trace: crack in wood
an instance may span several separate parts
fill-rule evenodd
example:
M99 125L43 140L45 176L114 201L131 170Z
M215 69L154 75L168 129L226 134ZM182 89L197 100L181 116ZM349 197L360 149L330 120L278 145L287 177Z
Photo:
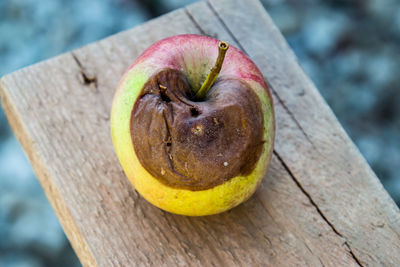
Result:
M198 31L203 35L210 36L210 35L205 32L194 18L190 13L187 7L186 8L185 6L184 11L188 17L192 22Z
M359 266L363 266L360 260L354 253L347 240L344 243L344 244L348 249L348 251Z
M296 184L304 194L308 198L311 203L317 210L317 211L320 215L328 224L331 228L339 237L344 238L342 234L338 232L336 228L334 226L326 217L312 198L311 196L304 188L292 172L289 168L287 164L285 163L276 150L274 150L273 153L277 158L280 162L284 168Z
M289 168L287 164L285 163L276 150L274 150L273 153L277 158L280 162L289 175L296 184L314 207L318 213L322 218L330 227L336 235L345 240L344 244L345 244L348 249L349 250L347 250L352 257L359 266L363 266L360 261L353 252L347 240L335 227L327 218L308 192L307 192L298 180Z
M318 259L321 264L321 266L325 267L325 266L323 262L320 258L319 256Z
M98 88L98 83L97 78L96 76L89 73L88 73L86 69L81 62L78 57L74 52L71 52L71 54L74 60L77 64L80 70L80 74L82 79L80 81L83 85L88 86L91 88L93 88L96 93Z
M270 88L273 95L275 95L276 98L283 108L285 110L295 123L296 125L299 129L308 142L310 143L314 150L315 150L318 152L319 152L317 148L307 134L294 115L290 110L285 103L278 94L277 92L270 83L266 82L268 83L268 87Z
M231 37L236 43L240 50L247 55L248 55L246 51L242 45L241 45L239 41L233 33L228 27L223 20L219 15L218 13L209 1L205 1L205 2L217 19L221 24L223 27Z

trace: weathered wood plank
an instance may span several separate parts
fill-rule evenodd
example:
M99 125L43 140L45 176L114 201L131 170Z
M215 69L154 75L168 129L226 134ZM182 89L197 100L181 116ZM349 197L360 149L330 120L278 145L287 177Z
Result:
M315 88L299 67L291 51L257 1L228 1L218 0L194 5L159 18L136 28L7 76L0 81L3 106L13 129L28 155L42 185L79 257L85 266L180 265L275 266L307 265L311 266L394 265L399 262L399 211L346 135ZM259 190L248 202L224 214L199 218L192 218L170 214L153 207L137 195L126 179L114 154L109 133L109 113L114 90L123 72L146 47L162 38L179 33L199 33L216 36L240 47L255 60L274 90L277 121L277 145L270 169Z

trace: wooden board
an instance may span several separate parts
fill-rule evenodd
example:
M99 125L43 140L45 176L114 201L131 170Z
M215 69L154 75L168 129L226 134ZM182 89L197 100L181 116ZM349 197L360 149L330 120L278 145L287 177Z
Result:
M21 70L2 78L0 85L3 107L14 132L24 148L45 191L62 224L67 235L84 266L288 266L400 266L400 212L340 125L330 109L299 65L296 58L258 0L209 0L175 11L135 28L82 48ZM219 215L197 218L174 215L155 208L138 195L128 182L113 151L109 126L109 116L114 90L123 72L146 47L164 37L183 33L195 33L208 35L228 41L248 54L260 68L272 89L277 121L276 145L270 168L260 188L249 201L230 211Z

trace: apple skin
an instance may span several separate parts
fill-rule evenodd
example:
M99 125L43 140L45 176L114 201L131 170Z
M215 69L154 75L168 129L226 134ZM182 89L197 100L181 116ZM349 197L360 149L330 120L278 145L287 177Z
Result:
M186 34L169 37L155 43L148 48L143 53L126 72L118 85L113 101L111 113L111 134L114 147L121 164L128 178L137 191L148 201L161 209L178 214L192 216L200 216L220 213L232 208L246 200L253 194L265 175L271 158L275 133L275 121L272 100L270 92L262 74L257 67L243 52L232 46L228 49L220 74L217 78L234 77L247 83L254 91L260 100L264 123L263 136L264 143L262 152L252 172L245 176L237 176L219 185L209 189L197 191L170 187L162 183L148 172L141 164L135 152L131 138L130 125L131 113L137 98L147 80L162 69L169 68L182 71L187 78L193 90L197 91L213 66L218 55L218 40L205 36L190 34Z

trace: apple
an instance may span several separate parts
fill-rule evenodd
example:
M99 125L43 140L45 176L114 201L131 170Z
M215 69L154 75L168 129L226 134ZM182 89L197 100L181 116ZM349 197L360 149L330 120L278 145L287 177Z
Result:
M166 38L153 44L139 56L120 81L113 100L111 115L111 134L115 151L128 178L138 192L148 201L159 208L173 213L192 216L212 215L231 209L246 200L253 194L265 175L271 158L275 133L275 123L272 99L267 85L262 74L254 63L240 50L216 39L199 35L185 34Z

